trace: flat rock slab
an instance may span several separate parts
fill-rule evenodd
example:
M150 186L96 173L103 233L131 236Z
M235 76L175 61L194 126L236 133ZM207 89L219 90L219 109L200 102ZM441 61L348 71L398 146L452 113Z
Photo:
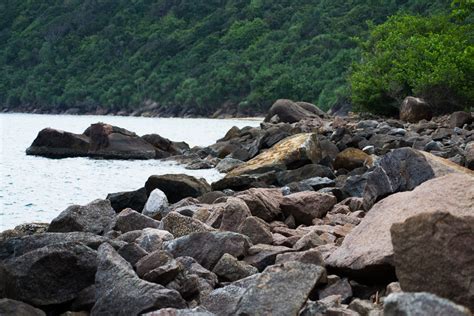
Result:
M392 224L403 222L408 218L426 212L445 211L457 216L463 216L472 215L474 211L474 177L463 174L451 174L446 176L430 180L420 185L412 191L393 194L375 204L358 226L353 229L345 238L341 246L333 253L329 257L326 262L329 266L354 277L374 281L384 280L395 277L394 272L393 248L390 230Z

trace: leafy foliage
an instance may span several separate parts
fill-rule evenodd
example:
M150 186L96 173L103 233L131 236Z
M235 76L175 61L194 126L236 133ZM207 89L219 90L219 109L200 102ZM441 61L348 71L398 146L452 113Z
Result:
M389 114L395 111L403 98L410 94L426 98L440 113L469 106L474 99L474 23L462 23L448 15L443 15L428 17L405 15L401 14L391 17L387 22L372 28L369 39L362 43L363 52L362 61L354 66L350 79L352 94L352 101L357 105L359 110ZM459 9L465 8L464 11L455 10L452 15L464 19L468 17L466 7L461 5Z
M327 108L342 97L347 97L347 75L350 64L360 58L360 51L353 37L364 37L367 31L366 20L378 24L399 10L423 14L446 11L450 4L441 0L387 0L377 1L355 0L178 0L63 0L25 1L4 0L0 5L0 105L14 107L30 104L40 108L62 110L73 107L88 111L103 107L114 111L134 109L148 100L167 106L191 107L197 113L209 113L226 103L240 104L241 109L264 110L276 99L283 97L313 102ZM448 39L441 37L437 45L446 45ZM435 76L443 76L445 72L440 70Z

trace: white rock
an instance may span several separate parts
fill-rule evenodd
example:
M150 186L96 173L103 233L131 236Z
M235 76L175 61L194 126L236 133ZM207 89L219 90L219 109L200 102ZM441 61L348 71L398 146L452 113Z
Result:
M150 194L143 210L142 214L146 215L147 216L155 218L156 215L161 214L166 211L169 206L169 203L167 198L164 192L158 189L154 189Z

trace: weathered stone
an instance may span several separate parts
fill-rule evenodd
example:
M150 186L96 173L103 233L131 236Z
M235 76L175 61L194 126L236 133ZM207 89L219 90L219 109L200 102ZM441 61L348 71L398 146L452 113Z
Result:
M322 257L320 252L314 249L309 250L296 252L288 252L277 255L275 263L277 264L286 262L291 261L296 261L304 263L317 265L320 266L325 266L324 260Z
M295 218L297 224L302 224L311 225L314 218L321 218L337 203L337 199L333 196L328 194L312 192L301 192L284 196L280 204L281 209L286 216L291 215Z
M322 165L316 164L308 164L300 168L292 170L288 170L282 171L277 174L277 180L280 185L284 185L288 184L292 182L296 182L311 178L318 177L326 177L331 179L335 177L333 171L328 167Z
M351 170L368 165L369 166L373 165L373 160L371 156L359 149L350 147L337 154L333 165L335 170L342 168L350 171Z
M267 224L261 219L257 217L251 216L245 219L241 225L239 232L244 235L248 236L253 244L272 244L273 240L273 237Z
M247 217L251 216L251 213L246 203L242 199L236 198L227 198L225 205L224 203L221 223L219 229L223 231L229 231L238 232L242 224Z
M164 213L165 213L169 206L168 200L164 192L158 189L154 189L150 194L145 205L143 209L142 214L156 219L160 219L164 217Z
M251 243L248 237L237 233L229 232L202 232L200 233L194 233L175 239L164 244L163 249L169 252L175 257L188 256L192 257L205 268L211 270L222 256L225 253L230 254L237 258L241 258L246 255Z
M175 212L171 212L163 218L161 224L161 228L169 232L176 238L178 238L192 233L199 232L206 232L213 231L213 228L198 220L193 218L181 215Z
M314 287L321 279L325 277L325 269L318 266L296 262L288 262L268 267L256 280L255 285L249 287L240 300L235 311L235 315L298 315L299 311L307 300L310 293Z
M401 105L400 110L400 119L412 123L416 123L424 119L429 121L432 117L433 113L430 105L424 100L420 98L417 98L409 96L404 99Z
M276 256L283 253L295 251L296 250L283 246L275 246L263 244L257 244L259 245L252 246L249 250L249 255L243 259L244 261L251 265L255 267L260 271L263 271L267 266L275 264Z
M140 279L133 270L132 266L116 253L114 249L108 244L104 244L99 247L98 254L98 270L95 278L96 288L96 302L91 312L91 316L100 315L136 315L151 310L169 307L180 308L185 308L186 304L178 292L164 288L163 286L145 281Z
M390 233L390 227L395 223L402 222L408 218L426 212L446 211L456 216L472 215L474 207L474 177L460 174L452 174L446 176L430 180L417 187L412 191L393 194L374 205L365 218L345 238L341 246L327 259L327 264L352 276L377 280L394 278L393 248Z
M214 314L210 312L199 306L198 307L191 309L182 309L168 308L162 309L144 314L142 315L145 316L215 316Z
M0 301L0 315L5 316L46 316L46 314L41 310L34 307L23 302L5 298L1 298Z
M307 163L319 163L321 153L319 149L318 142L316 134L304 133L289 137L281 141L268 150L261 153L256 157L237 167L227 174L226 178L248 174L263 173L276 168L283 168L292 167L299 164L301 166Z
M158 250L149 254L138 261L136 265L136 270L139 277L147 281L160 284L165 285L173 280L184 268L170 255L164 251Z
M145 184L147 194L150 194L153 190L158 188L165 193L170 203L175 203L186 197L198 197L207 192L211 191L210 186L204 179L198 179L188 175L182 174L168 174L159 176L155 175L149 177Z
M77 205L72 205L62 212L54 219L52 221L48 229L49 232L70 232L75 231L90 232L96 234L100 234L104 232L115 216L115 212L109 200L96 200L83 206Z
M283 215L280 209L280 203L283 197L282 192L278 189L268 189L257 188L244 191L237 194L234 196L241 199L246 203L249 208L252 215L260 218L268 222L276 218L281 218Z
M222 173L226 173L229 172L243 163L245 163L241 160L232 158L224 158L216 165L216 169L220 172Z
M0 233L0 243L8 239L17 237L21 237L38 234L47 232L49 225L48 223L27 223L21 224L16 226L12 229L5 230Z
M407 292L430 292L449 299L459 304L463 304L474 310L474 289L471 285L474 274L474 247L474 195L471 195L471 208L464 210L472 216L457 217L443 212L422 214L409 218L405 222L393 224L391 228L391 237L394 250L394 258L397 276L403 290ZM451 274L447 271L457 271ZM422 256L419 255L422 248Z
M349 304L348 308L358 313L362 316L371 316L370 313L376 309L376 305L375 305L371 302L367 300L363 300L356 298Z
M137 237L135 241L138 245L148 252L152 252L158 249L161 249L163 242L168 241L174 239L174 236L166 230L157 229L153 228L146 228L140 231L140 236Z
M334 283L329 285L318 291L319 298L322 299L332 295L339 295L341 298L342 303L348 303L348 302L353 295L352 289L350 284L347 279L344 278L339 280Z
M278 117L278 121L288 123L294 123L306 118L317 118L319 115L315 114L316 110L310 111L306 109L306 105L302 106L290 100L284 99L278 99L272 106L269 110L266 117L264 121L269 122L276 114Z
M403 315L412 316L419 315L442 316L446 315L455 316L470 316L471 314L467 308L457 305L450 301L429 293L422 293L402 293L390 294L384 301L384 316L398 316Z
M26 151L26 155L34 155L52 158L78 157L83 156L87 156L88 154L90 139L86 136L67 132L50 128L45 128L39 132L32 144Z
M75 298L80 291L93 283L96 270L96 251L82 244L75 242L70 242L45 246L41 248L33 250L4 262L0 269L0 274L3 284L0 288L0 294L2 286L6 297L26 302L36 306L41 306L65 303Z
M242 261L239 261L234 257L226 253L220 258L220 259L216 265L213 270L214 273L221 278L226 281L235 281L249 276L258 272L257 268L254 267Z
M474 141L472 141L467 144L465 148L466 155L465 156L466 163L465 164L466 168L469 168L470 170L474 170Z
M131 209L126 209L117 214L115 218L109 226L109 230L114 230L119 231L123 233L136 230L141 230L145 228L158 228L160 224L159 222L149 217L135 211Z
M116 248L118 248L126 244L125 242L117 240L111 240L108 238L90 233L80 232L72 232L68 233L44 233L20 237L12 238L0 243L0 260L21 256L31 251L39 249L43 247L64 243L80 243L85 245L92 249L97 249L103 242L108 242Z
M295 243L293 247L295 250L302 251L311 249L324 244L326 243L319 235L317 231L310 231L302 237Z
M459 127L462 128L465 124L469 124L473 122L474 120L474 119L470 113L462 111L456 111L458 112L454 112L450 115L449 124L451 128Z
M107 195L106 199L110 201L112 207L116 213L120 213L123 209L129 208L140 211L143 210L148 197L147 196L145 188L141 188L134 191L121 192L115 193L111 193Z

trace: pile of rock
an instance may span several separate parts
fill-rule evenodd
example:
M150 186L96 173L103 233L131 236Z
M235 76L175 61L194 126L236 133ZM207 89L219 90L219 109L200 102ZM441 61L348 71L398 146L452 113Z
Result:
M295 103L310 113L297 122L287 123L280 106L275 106L268 120L259 128L231 129L224 138L208 148L194 148L191 156L217 165L227 173L226 177L212 184L186 175L153 175L136 191L109 194L106 199L67 208L47 227L40 225L24 227L2 233L0 242L0 314L44 315L77 312L95 315L471 315L474 299L472 284L474 253L474 172L462 165L469 166L469 144L474 138L472 122L463 121L462 127L448 127L459 114L409 125L397 120L378 121L335 118L331 121ZM289 112L307 113L285 101L280 101L291 106Z

